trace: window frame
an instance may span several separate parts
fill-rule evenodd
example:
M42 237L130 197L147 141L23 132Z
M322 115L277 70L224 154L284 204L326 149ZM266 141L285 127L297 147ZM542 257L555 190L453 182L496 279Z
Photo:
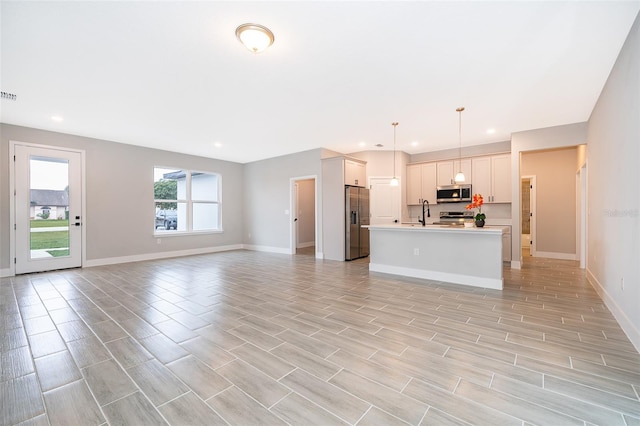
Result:
M176 172L183 172L185 175L185 194L182 199L176 195L177 199L156 199L154 192L153 205L154 210L153 219L154 237L164 237L209 234L223 233L222 202L222 176L220 173L207 171L186 169L177 167L162 166L156 165L153 168L153 184L155 185L156 179L155 174L157 169L161 169ZM180 204L185 204L186 212L186 230L181 230L177 229L173 230L158 230L155 225L157 209L156 211L156 204L160 202L166 202ZM216 205L218 209L218 220L215 229L210 229L194 230L193 208L194 204L207 204ZM193 176L201 174L208 175L212 175L216 177L215 200L194 200L192 197Z

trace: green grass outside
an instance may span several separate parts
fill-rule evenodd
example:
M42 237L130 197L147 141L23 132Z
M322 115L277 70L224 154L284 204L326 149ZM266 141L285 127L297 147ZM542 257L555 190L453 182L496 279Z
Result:
M31 220L30 223L30 228L34 228L55 227L65 227L69 225L69 221L67 220L54 220L48 219L46 220Z
M30 235L31 244L30 245L31 250L42 249L65 248L69 247L69 231L53 231L49 232L32 232Z

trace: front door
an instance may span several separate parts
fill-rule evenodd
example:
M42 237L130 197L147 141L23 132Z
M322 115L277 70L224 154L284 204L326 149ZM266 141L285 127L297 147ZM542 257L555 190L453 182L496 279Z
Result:
M82 242L81 225L83 221L82 202L82 152L14 144L15 162L14 174L15 190L15 273L19 274L77 267L82 265Z

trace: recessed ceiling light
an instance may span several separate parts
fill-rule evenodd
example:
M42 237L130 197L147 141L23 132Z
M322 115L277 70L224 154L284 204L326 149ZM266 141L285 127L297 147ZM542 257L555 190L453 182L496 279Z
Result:
M419 145L419 142L418 141L414 141L410 144L414 147L415 147Z
M489 134L493 134L497 131L493 128L490 128L486 130L486 133Z
M366 145L366 143L364 142L359 142L358 146L359 145L361 147L367 146Z
M221 148L223 145L222 143L218 142L214 142L214 146L217 148Z
M54 115L50 117L52 121L58 122L62 122L64 120L62 116Z

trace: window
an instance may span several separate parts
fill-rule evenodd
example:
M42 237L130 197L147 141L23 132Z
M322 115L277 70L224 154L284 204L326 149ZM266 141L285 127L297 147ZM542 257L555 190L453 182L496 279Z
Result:
M217 174L159 167L154 167L154 176L155 229L157 233L221 231L220 176Z

